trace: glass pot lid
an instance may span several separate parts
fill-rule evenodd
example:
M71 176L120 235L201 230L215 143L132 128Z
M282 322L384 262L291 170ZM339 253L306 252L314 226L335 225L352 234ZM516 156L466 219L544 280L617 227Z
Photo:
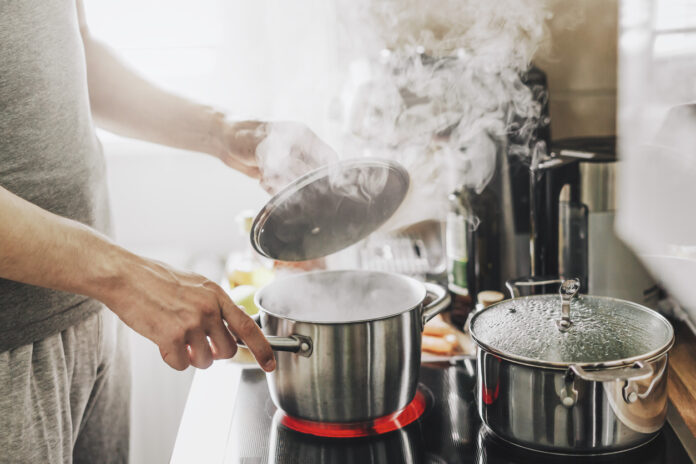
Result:
M302 261L324 257L358 242L377 229L391 217L403 201L409 186L408 172L396 162L372 158L345 161L322 167L305 175L294 181L274 196L257 215L252 225L251 236L252 245L260 254L273 259L285 261Z
M579 285L574 281L565 281L574 283L577 287L564 294L532 296L510 299L491 306L473 316L470 325L471 335L478 344L496 354L514 361L547 367L566 367L572 364L587 366L610 366L629 365L640 359L648 359L666 352L673 344L673 330L671 324L656 312L638 304L613 298L582 295L575 297Z

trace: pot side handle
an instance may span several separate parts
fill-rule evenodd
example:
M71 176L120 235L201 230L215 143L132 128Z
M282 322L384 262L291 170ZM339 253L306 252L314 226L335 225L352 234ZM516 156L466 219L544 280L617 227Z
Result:
M310 357L313 351L313 345L312 340L310 337L302 335L292 335L287 337L277 336L265 336L273 351L281 351L294 353L304 357ZM261 328L260 317L260 313L258 313L250 316L256 323ZM238 346L240 347L247 348L243 342L235 337Z
M303 335L292 335L288 337L274 336L265 336L274 351L283 351L295 353L304 357L309 357L312 353L313 347L311 338Z
M451 302L451 298L448 291L443 287L439 285L427 282L424 285L426 289L427 295L432 297L434 299L422 308L422 329L425 324L438 314L448 308Z
M639 361L632 366L622 368L604 369L593 371L589 371L577 365L571 365L569 368L575 375L584 380L589 381L601 382L612 381L633 381L645 379L650 377L654 374L654 369L650 365L646 365Z
M651 365L646 365L640 361L636 361L633 366L616 369L607 369L595 371L588 371L577 365L571 365L568 370L581 379L588 381L602 382L619 381L624 383L622 390L622 396L625 402L629 404L635 402L640 398L645 398L652 390L658 379L662 376L664 369L653 380L647 390L642 394L638 393L635 381L647 379L655 375L655 368Z

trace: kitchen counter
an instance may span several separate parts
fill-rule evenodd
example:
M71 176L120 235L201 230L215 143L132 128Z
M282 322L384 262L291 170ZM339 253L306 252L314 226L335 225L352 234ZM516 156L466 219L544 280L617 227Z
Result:
M236 399L236 393L244 365L228 360L220 360L214 362L212 366L205 370L197 370L193 380L178 432L176 442L172 453L171 464L188 464L193 462L208 463L224 463L224 454Z
M226 361L216 361L209 369L196 371L182 419L171 460L173 464L194 462L215 463L263 463L273 432L269 426L274 408L267 397L263 373L252 365ZM423 437L428 452L434 450L438 456L425 462L470 462L503 464L523 462L530 457L520 456L519 448L493 442L478 430L480 420L472 405L474 375L473 364L457 367L437 367L425 364L421 371L422 379L437 397L454 399L433 405L433 413L423 426L425 431ZM689 462L688 452L693 462L695 439L670 403L669 424L656 440L634 452L601 458L601 462L682 463ZM443 407L451 416L453 406L462 428L456 428L440 437L444 424L438 414L438 408L442 413ZM573 458L552 457L552 462L557 463L558 459L576 462ZM290 449L303 450L302 438L298 449L296 444L290 443ZM259 387L265 392L259 401ZM679 446L680 439L685 449Z

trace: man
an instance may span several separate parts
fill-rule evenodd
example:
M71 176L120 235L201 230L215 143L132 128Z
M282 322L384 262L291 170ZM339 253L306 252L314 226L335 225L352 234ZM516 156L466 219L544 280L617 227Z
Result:
M126 251L107 238L110 228L103 159L92 118L114 132L176 147L214 155L233 168L267 182L255 155L278 128L288 142L287 149L305 168L331 156L331 150L302 125L292 123L276 124L250 121L232 122L208 107L187 101L156 88L123 65L108 48L93 39L86 28L81 1L69 0L0 0L0 392L0 462L126 462L128 454L128 366L122 346L124 331L117 318L158 345L163 360L174 369L207 368L214 359L230 358L237 350L233 334L245 342L266 372L275 369L273 353L258 327L217 285L201 276L182 272ZM287 134L301 135L289 140Z

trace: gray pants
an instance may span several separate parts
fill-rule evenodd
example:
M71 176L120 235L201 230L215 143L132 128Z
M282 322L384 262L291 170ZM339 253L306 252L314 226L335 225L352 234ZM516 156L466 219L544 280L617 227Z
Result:
M0 463L127 463L128 457L130 375L125 326L109 310L103 310L70 328L40 341L0 353Z

